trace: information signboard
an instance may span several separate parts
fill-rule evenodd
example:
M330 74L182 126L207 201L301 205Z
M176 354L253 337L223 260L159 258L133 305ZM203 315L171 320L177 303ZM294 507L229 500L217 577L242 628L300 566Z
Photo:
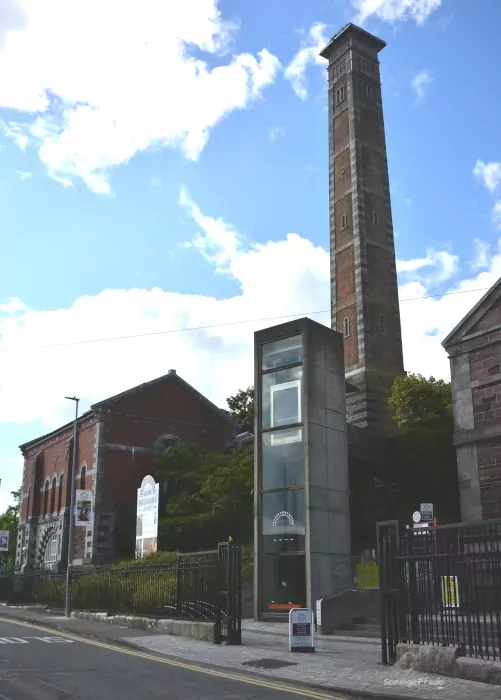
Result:
M141 486L137 492L136 540L136 558L142 558L157 551L158 518L159 496L159 485L154 481L153 477L148 475L142 481Z
M289 650L292 652L314 652L314 615L312 610L307 608L290 609L289 616Z

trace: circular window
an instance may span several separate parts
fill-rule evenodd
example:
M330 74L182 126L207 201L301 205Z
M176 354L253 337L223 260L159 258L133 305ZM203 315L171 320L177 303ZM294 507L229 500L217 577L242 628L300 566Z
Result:
M177 436L170 434L160 436L155 442L154 447L155 452L161 454L169 451L171 447L179 442L179 438Z

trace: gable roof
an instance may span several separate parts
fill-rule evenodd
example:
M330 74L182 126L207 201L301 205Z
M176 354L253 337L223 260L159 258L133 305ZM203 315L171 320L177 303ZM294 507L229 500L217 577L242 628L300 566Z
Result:
M92 405L89 410L79 417L78 422L82 422L100 410L107 408L124 397L138 393L155 385L166 381L175 382L181 385L202 401L231 425L237 431L239 428L238 424L223 410L219 408L178 375L175 370L169 370L168 374L162 376L153 380L143 383ZM74 425L74 420L48 433L38 437L19 446L22 451L57 435L67 430Z
M445 348L461 340L484 315L492 308L493 304L501 298L501 276L486 293L470 310L447 336L442 342L442 346Z
M177 374L176 370L171 369L167 374L150 381L141 384L108 398L96 403L91 406L91 411L98 411L106 408L125 397L130 396L143 391L156 385L166 382L176 382L191 393L198 399L203 402L232 426L237 427L236 422L224 411L218 407Z
M19 448L22 452L23 451L35 445L51 438L57 435L66 431L70 428L74 426L74 419L72 421L61 426L50 432L29 441L20 445ZM93 415L93 411L91 410L84 413L78 417L78 422L79 424L83 422Z

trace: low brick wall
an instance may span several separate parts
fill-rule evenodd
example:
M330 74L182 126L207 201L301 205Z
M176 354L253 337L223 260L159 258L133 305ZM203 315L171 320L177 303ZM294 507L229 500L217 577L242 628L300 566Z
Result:
M452 677L498 685L501 685L501 662L460 656L460 649L456 647L445 647L429 645L403 644L398 644L396 668L437 674Z
M214 643L214 623L209 622L197 621L162 619L157 619L142 617L120 615L108 616L104 613L74 612L71 617L82 619L88 619L130 628L135 628L155 634L163 634L186 637L203 641Z

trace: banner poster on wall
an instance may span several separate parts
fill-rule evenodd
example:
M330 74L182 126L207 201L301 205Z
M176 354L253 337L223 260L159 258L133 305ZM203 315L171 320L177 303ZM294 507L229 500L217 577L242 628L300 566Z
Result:
M136 541L136 558L142 558L157 551L158 521L159 493L159 485L154 480L152 476L145 476L142 481L141 486L137 491Z
M7 530L0 530L0 552L8 551L9 545L9 531Z
M75 522L76 526L88 526L93 524L93 495L91 490L76 489L76 517Z

